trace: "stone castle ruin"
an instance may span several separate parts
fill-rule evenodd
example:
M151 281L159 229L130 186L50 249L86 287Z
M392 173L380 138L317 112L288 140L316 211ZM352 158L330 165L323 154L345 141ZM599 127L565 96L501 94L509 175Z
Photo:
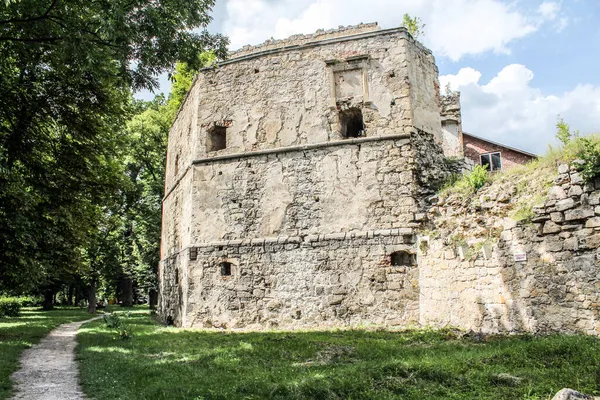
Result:
M451 323L460 326L482 328L486 318L440 318L440 314L452 311L456 297L438 296L439 292L452 291L453 279L438 282L423 268L436 260L419 251L428 200L437 184L450 174L445 155L459 156L461 124L457 98L441 99L437 68L431 52L415 41L404 28L382 30L373 23L273 41L233 53L229 60L199 72L170 132L163 209L159 316L181 327L254 328L298 328L371 325L408 326Z

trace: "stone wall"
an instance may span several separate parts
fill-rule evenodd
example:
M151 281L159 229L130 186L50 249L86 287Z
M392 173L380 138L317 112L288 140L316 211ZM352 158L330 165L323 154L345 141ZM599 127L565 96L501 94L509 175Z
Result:
M251 327L266 326L291 328L373 324L405 326L418 323L418 268L414 265L391 265L391 254L398 251L416 254L414 228L419 227L425 215L422 211L422 199L433 192L432 186L449 176L441 152L432 135L425 132L378 139L363 138L298 150L291 148L267 154L251 154L198 163L191 174L191 208L181 204L178 189L168 199L169 219L182 221L178 214L191 210L188 221L182 222L189 241L182 241L169 224L164 227L163 245L167 255L161 263L161 300L158 310L162 317L182 326ZM231 275L221 276L220 266L223 262L232 263Z
M440 200L429 211L430 222L429 230L422 232L419 244L420 323L424 325L443 326L449 325L486 332L584 332L590 334L600 334L600 181L586 185L573 167L562 164L544 205L534 208L535 216L531 223L517 223L505 212L512 207L518 194L514 183L494 185L481 190L477 195L478 201L465 203L459 199Z
M355 32L350 28L328 33L323 40L313 40L299 45L278 47L268 51L242 55L235 53L232 58L213 68L202 70L196 78L170 132L166 178L167 194L188 170L194 160L278 148L328 142L343 139L341 112L350 109L361 109L365 130L359 134L363 138L414 132L415 128L429 132L440 140L440 126L437 69L432 53L421 46L402 28L375 31L369 24L366 31L358 35L344 36L345 32ZM226 147L212 151L210 144L210 134L216 127L226 130Z
M277 40L273 39L268 40L261 44L253 46L247 45L236 51L231 52L230 58L235 59L263 52L304 45L315 42L327 40L373 32L381 30L377 23L367 23L363 24L346 26L341 26L337 28L327 30L321 29L311 34L297 34L284 39Z
M253 328L308 328L336 326L356 326L368 324L405 326L418 323L418 269L413 267L391 265L390 253L400 250L414 251L415 238L410 228L299 237L276 237L264 239L214 242L197 248L198 256L197 260L187 262L189 289L181 308L185 314L181 317L177 308L169 305L166 309L181 326L232 328L242 327ZM164 290L172 296L185 285L176 281L175 273L171 273L167 278ZM231 276L223 276L219 268L222 262L231 263ZM180 257L189 257L187 252Z
M529 224L515 222L506 214L519 196L515 182L487 187L478 193L479 201L440 200L432 207L429 201L448 174L465 168L465 164L446 162L443 151L442 122L461 120L453 106L456 99L441 99L434 58L403 29L377 30L375 25L365 25L244 49L230 60L198 74L169 134L159 278L159 314L164 320L185 327L310 328L377 324L382 326L449 325L486 332L553 331L600 333L599 312L600 181L596 186L584 185L575 170L563 165L548 200ZM361 128L348 136L348 125Z
M404 28L381 30L374 23L308 35L302 35L235 52L229 60L200 72L177 115L169 136L161 248L159 313L162 318L182 326L242 326L256 324L287 327L378 323L391 325L415 323L418 318L416 268L391 262L391 253L401 248L412 261L416 252L412 231L424 217L422 197L431 193L430 185L443 179L448 171L439 148L440 129L438 72L431 52L416 42ZM271 310L278 301L281 305L278 313Z
M442 135L442 147L445 155L451 157L458 157L463 156L463 138L461 114L460 93L456 92L441 97L441 113Z

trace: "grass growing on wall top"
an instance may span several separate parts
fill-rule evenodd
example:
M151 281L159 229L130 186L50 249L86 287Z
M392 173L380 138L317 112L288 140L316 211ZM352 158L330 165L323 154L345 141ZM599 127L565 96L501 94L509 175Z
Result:
M561 388L568 387L599 395L600 345L598 338L577 335L539 337L517 336L482 339L475 336L460 338L455 332L423 330L400 332L353 330L339 331L227 333L215 331L184 330L156 325L149 316L137 314L126 319L136 332L132 340L122 341L100 321L86 324L78 335L78 354L83 388L87 395L96 399L401 399L549 399Z
M480 167L476 166L474 171L460 176L455 176L446 183L438 193L442 199L459 201L466 207L477 205L488 199L494 200L488 194L504 191L508 191L511 197L508 215L516 221L527 222L534 218L533 207L543 205L554 179L557 175L557 166L561 164L568 164L578 159L584 159L585 163L580 167L589 171L589 176L593 176L595 170L600 171L600 165L595 165L600 159L600 133L582 138L575 137L560 147L550 147L545 155L527 164L509 169L483 175Z

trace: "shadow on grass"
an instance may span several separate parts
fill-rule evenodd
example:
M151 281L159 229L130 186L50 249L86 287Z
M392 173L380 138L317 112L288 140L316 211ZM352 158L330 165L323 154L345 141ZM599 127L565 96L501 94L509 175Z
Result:
M18 369L20 354L26 349L37 343L53 329L59 325L66 323L88 319L92 317L85 309L69 307L70 308L61 308L49 311L44 311L34 308L25 308L21 313L20 317L0 319L0 399L5 399L10 396L12 388L12 383L9 376Z
M449 331L416 331L406 332L362 331L233 333L173 329L157 325L147 316L136 315L126 319L133 331L134 338L122 341L100 321L87 324L78 336L78 353L84 390L98 399L140 398L169 399L406 399L545 399L566 385L589 393L600 393L597 378L600 355L597 338L583 336L511 337L497 337L479 341L458 337Z

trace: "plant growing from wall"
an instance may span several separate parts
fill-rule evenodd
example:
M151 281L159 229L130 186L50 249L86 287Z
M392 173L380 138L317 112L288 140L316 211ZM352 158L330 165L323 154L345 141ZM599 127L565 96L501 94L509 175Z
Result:
M479 165L475 165L472 172L466 175L466 180L470 188L475 192L485 185L488 180L489 176L487 171L484 166Z
M422 23L422 20L418 17L412 17L406 13L403 17L403 21L401 26L407 29L410 34L416 39L424 35L424 29L426 25Z
M582 148L578 157L584 162L578 166L578 170L580 171L584 181L589 182L600 176L600 141L587 138L582 138L578 139L582 142Z

